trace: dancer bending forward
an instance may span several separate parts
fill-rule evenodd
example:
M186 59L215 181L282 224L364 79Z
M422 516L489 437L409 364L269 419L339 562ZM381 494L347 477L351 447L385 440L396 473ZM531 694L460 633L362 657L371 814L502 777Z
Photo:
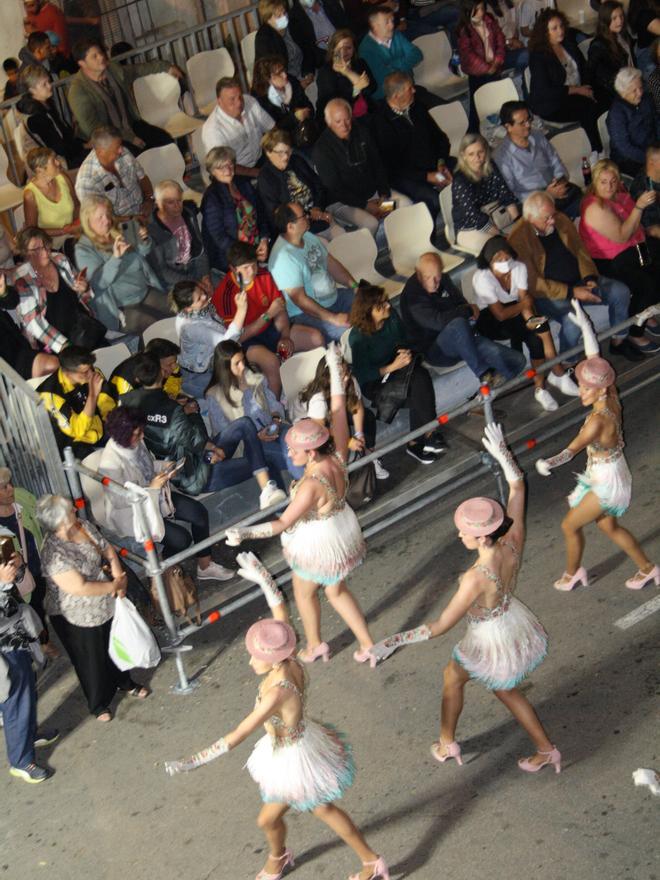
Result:
M553 584L557 590L571 591L579 582L588 586L587 570L581 565L584 548L583 528L593 522L638 566L638 572L624 583L630 589L640 589L653 579L660 586L660 567L649 560L632 534L618 523L617 518L625 513L631 501L631 475L623 453L622 412L615 384L615 373L609 362L599 356L598 342L591 323L578 302L574 300L571 318L582 331L586 358L577 365L575 372L578 381L580 398L583 406L592 408L576 438L559 454L548 459L537 459L536 468L543 476L549 476L552 469L570 461L586 446L587 452L587 466L585 472L578 476L578 484L568 498L570 510L562 522L567 558L565 573ZM647 318L660 311L658 307L652 307L639 315Z
M551 763L559 774L561 767L561 754L549 739L535 711L516 686L543 661L547 648L547 634L533 613L513 595L524 541L524 513L525 493L523 477L506 445L500 425L487 425L482 443L501 466L509 486L509 498L506 512L497 501L483 497L469 498L456 509L454 519L461 540L467 549L477 552L478 558L474 565L460 577L458 590L436 621L413 630L397 634L375 645L372 651L379 659L385 659L399 647L439 636L453 628L463 617L467 617L468 631L454 649L452 658L445 668L441 711L440 738L431 748L433 757L441 763L452 757L462 765L461 749L455 738L456 728L463 706L465 685L472 678L493 691L531 738L537 750L532 757L519 760L518 765L523 771L534 772Z
M323 586L329 602L354 634L361 648L352 655L357 662L369 661L373 668L377 663L370 650L373 644L363 613L345 583L346 576L364 560L366 547L357 517L345 500L348 487L347 463L349 435L341 357L333 342L325 355L330 372L332 438L327 428L310 419L299 420L288 432L285 438L292 463L305 467L303 477L291 484L291 502L277 520L252 526L227 529L227 543L234 547L246 539L267 538L281 534L283 554L293 573L294 596L302 620L307 646L298 656L309 664L320 657L326 662L330 655L329 645L321 639L319 587Z
M245 641L253 671L263 678L259 688L255 708L234 730L194 756L181 761L166 762L165 769L170 775L191 770L211 761L237 746L263 724L267 733L256 744L246 766L252 777L259 786L264 804L256 822L265 833L269 847L269 856L265 866L257 875L256 880L280 880L286 867L295 865L292 853L286 846L286 826L282 818L289 809L310 812L327 824L363 861L363 869L349 880L389 880L389 871L383 859L370 848L350 817L334 804L352 784L355 772L351 751L343 736L331 728L304 717L306 681L304 668L294 656L296 638L293 630L284 620L282 598L273 579L253 554L238 554L241 575L260 584L277 619L259 620L248 629Z

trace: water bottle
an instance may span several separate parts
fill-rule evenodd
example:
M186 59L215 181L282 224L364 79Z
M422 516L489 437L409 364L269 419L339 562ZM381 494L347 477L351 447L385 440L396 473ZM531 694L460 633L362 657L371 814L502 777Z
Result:
M587 157L583 155L582 160L581 169L585 188L591 184L592 180L592 171Z

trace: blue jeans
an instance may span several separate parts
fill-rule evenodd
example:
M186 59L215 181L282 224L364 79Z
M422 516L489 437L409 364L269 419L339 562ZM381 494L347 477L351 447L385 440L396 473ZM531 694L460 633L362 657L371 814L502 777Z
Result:
M13 650L2 653L2 658L7 662L10 681L10 691L8 697L0 706L3 718L8 761L10 766L23 769L35 761L34 742L37 728L36 715L36 692L35 677L32 665L32 655L30 651L20 650Z
M208 480L204 492L212 492L236 485L249 479L258 472L268 469L262 446L253 422L247 417L241 417L233 422L216 436L213 441L215 445L222 449L226 455L225 459L212 465ZM244 457L238 458L231 458L242 441L244 446Z
M208 386L212 376L212 370L208 370L200 373L193 372L182 367L181 369L182 383L182 392L198 400L203 400L207 386Z
M524 355L520 352L476 334L466 318L459 317L454 319L439 333L431 347L424 354L425 360L436 366L450 366L460 361L464 360L473 373L479 378L489 369L494 369L509 379L517 375L524 369L526 362Z
M304 313L291 317L291 323L317 328L323 333L326 343L334 340L338 342L343 334L348 328L348 326L337 326L329 322ZM352 305L354 296L353 291L344 288L340 288L337 293L337 298L334 304L325 308L329 311L335 314L343 312L350 312Z
M304 470L304 466L295 466L291 461L288 454L288 448L286 444L286 435L291 426L283 423L280 427L280 432L277 440L264 442L262 440L262 449L271 474L280 488L285 489L285 485L281 475L282 470L288 471L294 479L299 479L303 476Z
M527 48L524 47L519 49L507 49L505 54L504 69L509 69L514 68L517 72L522 73L528 65L529 61L529 53Z
M559 300L540 297L534 297L538 313L558 322L561 326L559 338L561 353L579 344L581 337L581 333L578 327L568 318L573 312L570 299L563 299ZM599 293L603 304L608 306L610 327L622 322L628 318L629 303L631 294L629 288L621 282L601 275L598 280ZM624 330L616 334L616 339L622 339L626 337L628 331Z
M409 8L406 18L407 24L405 36L411 41L422 35L445 29L453 49L456 48L455 28L459 17L459 9L453 4L448 4L425 15L418 9L414 7Z

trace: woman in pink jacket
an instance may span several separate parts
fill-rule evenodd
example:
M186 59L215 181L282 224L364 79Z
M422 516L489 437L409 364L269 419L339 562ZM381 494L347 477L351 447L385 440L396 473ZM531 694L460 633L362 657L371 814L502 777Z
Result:
M469 116L469 131L479 132L479 121L474 103L474 93L478 88L486 83L499 79L504 65L506 53L506 40L504 34L494 16L486 11L486 0L462 0L460 17L457 27L457 37L461 68L469 78L470 107Z

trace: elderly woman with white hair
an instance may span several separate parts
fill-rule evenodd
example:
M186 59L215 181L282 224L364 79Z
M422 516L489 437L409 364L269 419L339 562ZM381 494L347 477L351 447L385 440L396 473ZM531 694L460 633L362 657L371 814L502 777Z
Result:
M209 263L205 251L198 219L198 208L192 200L183 200L183 190L176 180L167 179L158 183L154 188L155 208L148 225L148 232L152 242L152 247L148 260L168 289L181 280L200 281L209 275Z
M644 90L641 70L633 67L623 67L615 77L614 86L617 96L614 100L606 120L610 138L610 154L612 159L618 166L621 172L634 177L643 169L645 161L645 151L649 146L660 139L660 118L655 109L652 98Z
M46 610L49 615L51 623L71 660L85 695L90 712L101 722L112 721L111 703L118 689L144 700L150 693L147 688L136 684L127 671L120 671L111 659L108 652L111 622L114 614L115 598L126 595L127 576L114 549L93 525L78 520L72 502L62 496L45 495L37 503L37 518L45 535L41 553L42 570L47 582Z

